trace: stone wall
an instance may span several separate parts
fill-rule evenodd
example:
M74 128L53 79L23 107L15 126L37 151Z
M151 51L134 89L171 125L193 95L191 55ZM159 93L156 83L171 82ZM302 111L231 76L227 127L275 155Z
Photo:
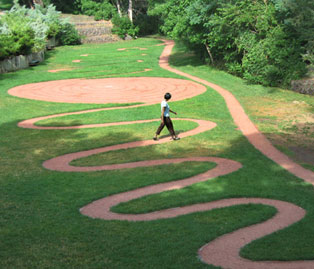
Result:
M112 30L113 26L111 22L102 20L100 21L95 21L93 16L79 15L68 15L65 14L61 15L65 18L68 18L69 21L74 24L78 32L82 37L82 43L102 43L115 42L121 40L117 35L112 34Z
M303 94L314 95L314 78L312 79L300 80L292 81L291 84L291 88L292 90Z
M43 51L37 53L33 53L29 55L23 56L25 55L14 56L2 61L0 61L0 73L5 73L27 68L34 63L39 63L45 60L44 59L45 52Z

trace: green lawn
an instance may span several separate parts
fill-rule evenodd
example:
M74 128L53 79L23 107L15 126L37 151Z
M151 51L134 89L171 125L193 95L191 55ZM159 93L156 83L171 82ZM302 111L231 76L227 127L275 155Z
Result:
M0 75L0 172L0 268L189 268L215 268L198 261L197 249L222 234L268 219L275 214L275 208L261 205L245 205L192 214L171 219L146 222L106 221L88 218L79 213L79 208L99 198L148 185L189 177L212 168L215 164L201 163L188 163L167 165L156 167L85 173L46 171L42 166L43 161L67 153L143 139L150 139L158 126L158 122L123 126L75 130L35 130L18 128L17 123L25 119L65 112L77 111L107 106L102 105L53 103L16 98L7 94L8 89L18 85L36 82L74 78L93 78L144 76L181 78L158 67L158 58L164 48L154 39L140 39L133 41L96 45L85 45L73 47L60 47L48 53L46 61L41 65L14 73ZM89 166L112 163L194 156L218 156L242 162L243 168L234 173L178 190L153 195L119 205L113 209L117 212L139 213L234 197L261 197L287 201L303 207L307 212L306 217L300 222L288 228L256 241L242 249L243 256L255 260L291 260L314 259L314 190L312 185L306 183L287 172L258 152L236 128L221 96L209 88L204 94L179 102L171 102L171 108L178 112L178 117L204 119L217 123L217 127L210 131L170 143L105 153L74 161L72 165L84 165ZM203 65L191 54L186 54L182 46L177 46L171 61L172 65L184 71L216 83L229 90L239 99L253 120L259 119L252 112L245 98L261 99L267 94L289 101L297 100L306 102L312 110L314 103L313 98L278 89L272 89L245 84L242 80ZM70 116L39 122L40 125L70 125L158 118L160 111L159 105L90 113L82 115ZM195 127L194 123L178 121L174 124L177 130L184 131ZM70 70L50 74L47 70L65 68ZM76 59L81 59L82 63L71 63ZM137 47L148 48L142 52ZM129 48L118 52L117 48ZM82 58L82 53L90 56ZM153 69L147 73L142 70Z

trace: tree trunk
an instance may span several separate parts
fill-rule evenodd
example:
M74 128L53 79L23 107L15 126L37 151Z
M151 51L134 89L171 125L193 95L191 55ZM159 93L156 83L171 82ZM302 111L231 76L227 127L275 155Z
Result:
M128 15L129 18L132 23L133 23L133 4L132 0L129 0Z
M116 4L119 16L122 17L121 6L120 1L118 0L116 0Z
M32 9L34 9L34 4L32 0L28 0L29 7Z
M212 64L214 64L214 60L211 53L210 49L206 41L205 46L207 51L210 57Z

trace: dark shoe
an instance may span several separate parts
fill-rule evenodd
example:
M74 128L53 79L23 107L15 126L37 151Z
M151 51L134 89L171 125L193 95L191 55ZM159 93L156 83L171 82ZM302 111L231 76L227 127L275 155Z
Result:
M153 138L154 141L158 141L158 138L156 137Z
M178 137L174 137L176 138L172 138L172 140L180 140L180 138Z

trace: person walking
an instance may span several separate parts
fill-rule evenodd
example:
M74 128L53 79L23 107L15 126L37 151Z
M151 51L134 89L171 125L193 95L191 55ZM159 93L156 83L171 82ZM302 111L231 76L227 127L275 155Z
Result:
M161 123L157 130L154 138L152 139L156 141L157 141L159 136L165 125L169 131L173 140L178 140L180 139L175 133L173 126L173 124L170 117L170 112L176 115L178 114L170 109L168 102L171 98L171 94L170 93L166 93L164 96L164 100L161 103Z

